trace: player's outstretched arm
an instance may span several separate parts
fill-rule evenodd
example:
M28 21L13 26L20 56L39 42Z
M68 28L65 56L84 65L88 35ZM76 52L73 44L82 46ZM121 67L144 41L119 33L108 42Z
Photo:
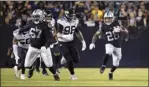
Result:
M12 42L13 46L13 53L15 57L15 58L18 62L19 57L18 54L18 40L14 37Z
M94 35L92 39L92 41L89 47L90 51L91 50L94 48L95 48L95 43L99 36L101 35L99 31L97 31Z
M19 30L19 34L29 30L32 25L32 23L30 23L26 25Z
M76 35L78 39L82 42L82 50L83 52L86 48L86 43L84 39L83 35L79 29L76 30Z

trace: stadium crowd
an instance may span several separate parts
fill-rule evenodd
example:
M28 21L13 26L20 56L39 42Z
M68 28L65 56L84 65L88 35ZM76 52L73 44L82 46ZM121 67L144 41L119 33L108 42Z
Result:
M45 10L43 9L47 9L51 10L55 19L56 20L61 17L63 16L64 10L72 7L75 8L76 14L80 20L81 23L85 25L91 26L92 23L94 26L99 24L99 21L102 21L102 19L104 12L109 11L109 10L112 11L117 19L122 21L122 24L130 30L132 34L138 30L146 29L149 25L149 17L148 19L149 13L149 1L108 1L1 1L0 4L0 17L1 25L4 24L14 25L15 21L16 21L17 17L19 17L25 13L27 13L27 16L25 15L22 17L28 17L26 16L30 17L30 15L34 9L39 8Z

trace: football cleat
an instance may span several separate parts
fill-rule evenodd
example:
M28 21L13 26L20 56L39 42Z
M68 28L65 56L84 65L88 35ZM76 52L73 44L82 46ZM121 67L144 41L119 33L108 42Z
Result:
M71 75L71 80L77 80L78 79L75 75Z
M23 80L25 80L26 79L25 74L21 74L20 78Z
M109 80L113 80L113 73L109 73Z
M33 69L30 69L28 73L28 78L31 78L33 75Z
M19 73L18 66L14 66L14 70L16 78L19 78Z
M104 73L106 67L104 66L102 66L100 70L101 75L103 73Z
M60 76L59 78L58 74L54 74L56 75L53 75L55 81L60 81Z

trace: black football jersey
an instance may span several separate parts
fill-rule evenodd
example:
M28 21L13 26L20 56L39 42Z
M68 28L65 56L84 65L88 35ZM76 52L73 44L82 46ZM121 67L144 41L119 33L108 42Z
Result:
M121 40L120 35L121 37L120 32L116 32L114 31L114 27L120 26L119 22L118 21L114 21L111 25L106 25L108 24L102 23L102 25L100 31L106 42L107 43L109 43L116 47L121 47Z
M46 22L42 22L38 24L33 24L35 23L31 22L30 23L22 28L19 32L20 33L25 32L23 31L29 30L30 38L31 36L30 41L30 45L33 47L40 49L41 47L42 46L46 46L44 45L49 46L51 41L53 40L52 33L49 31L51 31L50 28L49 28L47 23Z

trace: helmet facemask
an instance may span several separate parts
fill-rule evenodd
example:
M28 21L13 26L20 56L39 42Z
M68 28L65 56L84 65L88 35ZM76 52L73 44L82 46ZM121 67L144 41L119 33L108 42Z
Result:
M104 23L108 25L112 24L114 20L114 14L111 12L106 12L104 15Z
M35 10L32 14L32 21L36 24L41 23L39 22L43 21L44 16L42 11L40 10Z
M65 11L65 17L70 21L72 21L73 18L74 20L75 14L74 10L68 10L70 11Z
M45 18L47 22L51 22L52 20L52 15L51 14L47 14Z
M108 25L112 24L113 22L113 17L105 17L104 19L104 23Z

